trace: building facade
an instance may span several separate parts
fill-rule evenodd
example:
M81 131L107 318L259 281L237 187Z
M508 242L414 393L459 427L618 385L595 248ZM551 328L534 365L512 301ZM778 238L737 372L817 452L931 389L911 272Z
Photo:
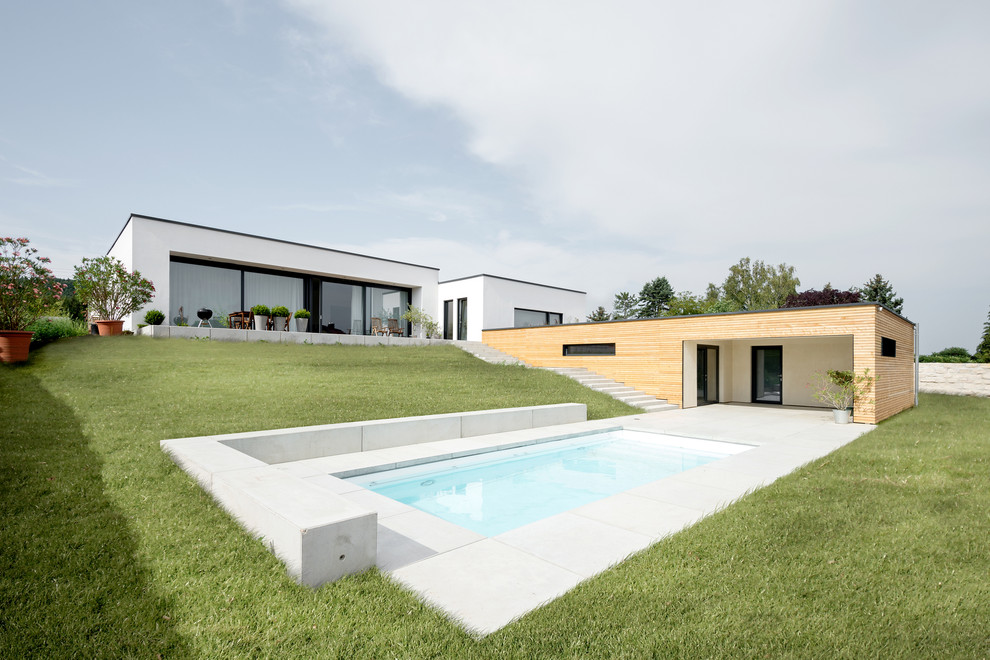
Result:
M916 325L875 302L843 305L567 325L552 327L484 330L485 343L537 367L583 367L683 407L732 402L775 405L822 406L811 394L815 371L848 370L877 377L872 393L855 401L855 420L874 424L916 404Z
M586 305L586 292L485 274L439 282L440 307L436 316L446 339L482 341L482 329L510 327L529 327L555 325L584 320Z

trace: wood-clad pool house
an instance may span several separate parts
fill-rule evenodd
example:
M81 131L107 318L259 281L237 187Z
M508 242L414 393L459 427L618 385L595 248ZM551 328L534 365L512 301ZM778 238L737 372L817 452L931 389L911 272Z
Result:
M871 395L855 401L854 420L874 424L916 404L916 325L875 302L841 305L522 328L489 329L483 332L483 342L538 367L582 367L683 407L732 402L802 406L822 406L813 398L811 384L814 372L831 369L869 373L878 377Z

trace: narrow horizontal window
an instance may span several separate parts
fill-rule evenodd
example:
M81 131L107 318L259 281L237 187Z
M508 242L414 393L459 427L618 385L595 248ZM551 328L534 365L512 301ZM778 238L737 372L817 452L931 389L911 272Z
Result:
M896 340L884 337L881 337L881 356L886 357L896 357Z
M595 344L581 344L563 345L563 356L587 355L615 356L615 343L597 343Z

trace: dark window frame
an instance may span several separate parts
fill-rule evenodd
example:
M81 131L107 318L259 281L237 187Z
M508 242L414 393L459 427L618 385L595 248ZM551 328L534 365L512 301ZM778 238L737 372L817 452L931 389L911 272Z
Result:
M616 343L589 343L587 344L562 344L562 356L616 356ZM599 353L593 349L602 349ZM576 353L573 349L579 349Z

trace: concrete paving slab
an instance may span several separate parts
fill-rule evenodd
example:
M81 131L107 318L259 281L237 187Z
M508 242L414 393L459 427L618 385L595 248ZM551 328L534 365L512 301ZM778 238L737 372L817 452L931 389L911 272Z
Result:
M506 625L523 614L566 592L578 584L584 577L493 539L485 539L395 570L390 574L394 579L463 624L469 630L482 636Z
M651 536L627 530L614 525L571 513L562 513L493 537L498 541L527 552L584 577L590 577L610 566L620 562L632 554L649 546L653 541ZM584 541L578 545L574 543L575 538L580 538Z
M582 516L656 539L662 538L678 531L700 519L705 514L701 508L687 507L626 493L621 493L579 507L570 511L575 515Z

